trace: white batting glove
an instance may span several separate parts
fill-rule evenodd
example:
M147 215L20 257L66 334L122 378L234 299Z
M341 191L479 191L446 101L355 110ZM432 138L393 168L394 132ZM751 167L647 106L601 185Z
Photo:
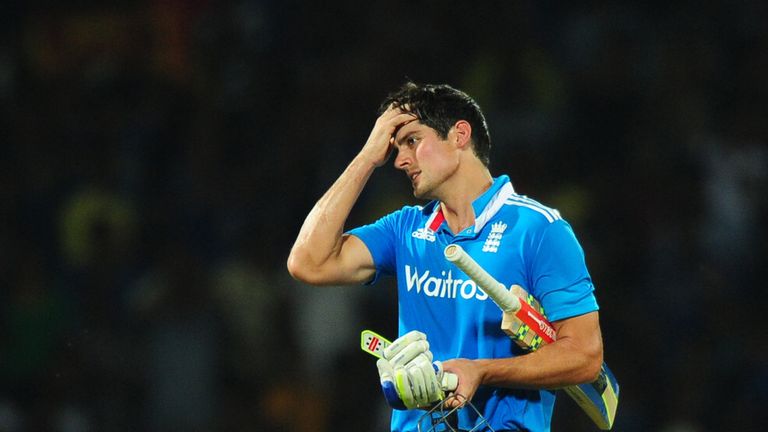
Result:
M445 393L441 382L444 374L440 362L432 363L433 356L430 350L425 334L417 331L412 331L397 339L383 351L383 357L377 363L383 391L387 400L392 407L398 409L410 409L426 407L445 398ZM454 378L453 389L456 384Z

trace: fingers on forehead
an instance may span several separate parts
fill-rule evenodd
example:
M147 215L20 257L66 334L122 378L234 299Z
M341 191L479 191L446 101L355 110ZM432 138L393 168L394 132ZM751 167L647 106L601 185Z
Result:
M412 109L412 105L408 103L401 103L397 101L394 101L388 106L388 110L393 111L398 111L404 113L409 113L415 115L416 115L414 111Z

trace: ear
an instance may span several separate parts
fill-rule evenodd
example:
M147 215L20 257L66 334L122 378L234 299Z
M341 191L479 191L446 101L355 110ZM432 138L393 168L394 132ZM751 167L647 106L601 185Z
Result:
M462 149L468 148L471 142L472 128L468 121L463 120L459 120L453 127L454 135L454 140L457 148Z

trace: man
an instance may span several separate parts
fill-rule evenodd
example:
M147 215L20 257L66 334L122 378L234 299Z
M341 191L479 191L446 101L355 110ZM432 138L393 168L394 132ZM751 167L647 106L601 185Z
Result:
M419 85L408 82L384 101L380 114L364 147L306 217L288 260L288 270L298 280L315 285L374 283L381 274L396 274L398 286L400 346L407 346L407 358L384 354L387 361L379 365L383 385L391 376L393 366L403 373L395 388L385 388L385 395L393 408L392 431L411 431L423 412L407 408L428 406L445 396L432 388L435 378L413 363L443 359L444 370L458 375L457 393L472 401L496 431L513 430L549 431L554 400L553 388L593 381L597 377L602 361L602 345L596 301L583 253L571 229L556 211L515 193L507 175L493 178L488 169L490 142L485 119L478 105L466 94L447 85ZM540 301L557 332L557 340L525 356L500 329L501 311L468 278L443 258L443 248L452 243L459 244L504 286L521 285ZM393 150L397 153L393 164L411 179L414 196L431 201L424 206L407 206L368 225L344 233L345 221L373 171L384 164ZM460 415L459 428L471 429L475 420L469 413Z

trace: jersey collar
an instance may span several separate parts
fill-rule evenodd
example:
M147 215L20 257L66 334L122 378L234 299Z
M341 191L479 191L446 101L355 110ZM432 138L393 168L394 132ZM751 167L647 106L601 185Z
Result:
M509 178L507 175L502 175L496 178L490 188L473 201L473 209L476 216L475 223L472 233L475 234L479 233L487 223L500 209L508 197L515 193ZM425 228L435 232L443 225L445 219L439 202L435 200L429 203L424 209L425 213L431 213L425 224Z

